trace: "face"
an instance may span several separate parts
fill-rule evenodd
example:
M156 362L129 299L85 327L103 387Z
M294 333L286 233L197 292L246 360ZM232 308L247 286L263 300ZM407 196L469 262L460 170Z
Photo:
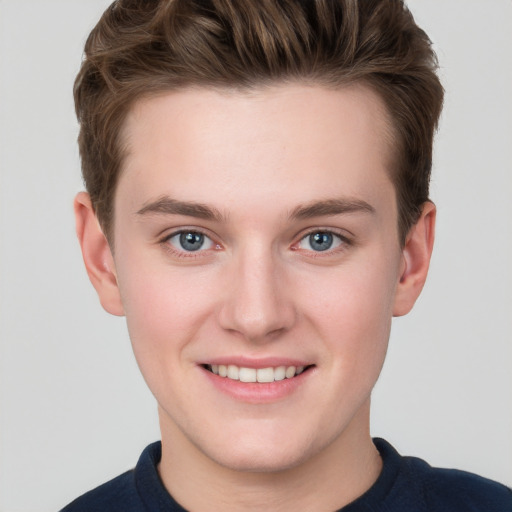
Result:
M368 89L352 87L337 91L298 85L283 85L247 93L186 90L138 102L129 115L123 133L129 148L115 196L114 251L115 273L137 363L159 404L163 439L179 437L186 449L226 467L244 470L269 471L296 466L368 428L368 400L383 363L404 258L398 242L396 194L389 177L391 159L386 116L380 100Z

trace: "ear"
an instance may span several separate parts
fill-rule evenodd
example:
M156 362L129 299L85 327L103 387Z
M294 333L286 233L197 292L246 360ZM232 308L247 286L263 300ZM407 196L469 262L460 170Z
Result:
M435 205L431 202L425 202L422 208L422 212L418 221L410 230L406 239L405 245L402 251L402 257L400 273L400 279L397 286L393 311L393 316L401 316L407 314L412 308L415 302L419 296L425 283L432 253L435 233L435 224L436 210Z
M89 195L81 191L75 198L74 205L76 231L81 248L85 266L90 280L97 292L101 303L104 309L113 315L122 316L124 312L119 291L113 256L109 245L96 217Z

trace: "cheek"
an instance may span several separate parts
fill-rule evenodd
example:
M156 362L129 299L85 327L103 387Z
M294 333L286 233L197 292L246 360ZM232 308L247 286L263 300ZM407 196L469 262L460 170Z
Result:
M205 283L199 287L187 279L182 279L170 272L154 272L139 272L135 278L120 275L120 282L129 335L134 355L140 370L147 384L159 403L164 403L168 398L169 389L181 389L180 377L184 376L186 372L195 370L195 364L190 355L190 348L194 345L193 340L198 337L198 331L208 323L211 306ZM185 400L189 391L185 389L182 393Z
M185 335L207 311L209 303L208 297L204 286L196 286L191 283L184 283L169 276L165 278L149 274L145 276L141 274L136 283L127 283L122 292L128 324L139 333L156 334L164 334L168 341L172 341L172 336L178 333ZM148 336L145 342L158 342L159 335L155 338Z
M311 289L308 298L308 304L302 307L302 311L309 311L309 320L329 343L330 352L341 356L333 359L333 364L339 364L348 373L373 373L379 371L384 359L390 332L396 282L397 262L384 256L379 258L358 259L344 266L334 269ZM305 294L297 293L297 297Z
M133 349L139 362L144 365L146 360L152 359L153 364L163 363L168 364L180 358L184 349L208 316L212 308L211 279L194 271L173 268L153 257L150 262L143 256L138 256L136 252L132 252L130 259L125 259L118 268L118 281ZM124 254L131 254L128 250Z

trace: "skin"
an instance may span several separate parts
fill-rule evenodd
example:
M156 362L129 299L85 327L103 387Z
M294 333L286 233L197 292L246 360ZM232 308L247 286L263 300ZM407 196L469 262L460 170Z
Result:
M126 317L136 361L159 405L163 452L159 470L165 486L184 507L191 510L336 510L361 495L376 481L382 465L369 433L369 398L385 358L392 317L409 312L425 281L433 243L435 207L427 202L418 223L411 229L404 248L398 243L396 194L389 176L392 163L391 127L381 100L369 89L354 86L337 91L291 83L244 93L196 89L170 93L138 102L128 115L123 135L129 148L116 193L112 250L102 233L86 193L79 194L75 202L77 230L89 276L106 311ZM293 360L310 365L290 392L272 398L236 397L219 389L203 364L233 360L257 364L264 359ZM202 249L188 252L180 245L179 231L206 234ZM309 237L311 233L333 233L333 247L317 252Z

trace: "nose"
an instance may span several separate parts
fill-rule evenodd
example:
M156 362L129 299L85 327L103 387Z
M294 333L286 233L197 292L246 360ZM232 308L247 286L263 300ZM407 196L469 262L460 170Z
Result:
M253 342L263 342L271 340L290 329L295 321L296 314L291 295L292 290L288 286L283 262L278 262L271 250L264 250L248 249L234 257L229 270L229 281L224 291L224 297L219 316L219 320L222 328L239 334L244 338Z

